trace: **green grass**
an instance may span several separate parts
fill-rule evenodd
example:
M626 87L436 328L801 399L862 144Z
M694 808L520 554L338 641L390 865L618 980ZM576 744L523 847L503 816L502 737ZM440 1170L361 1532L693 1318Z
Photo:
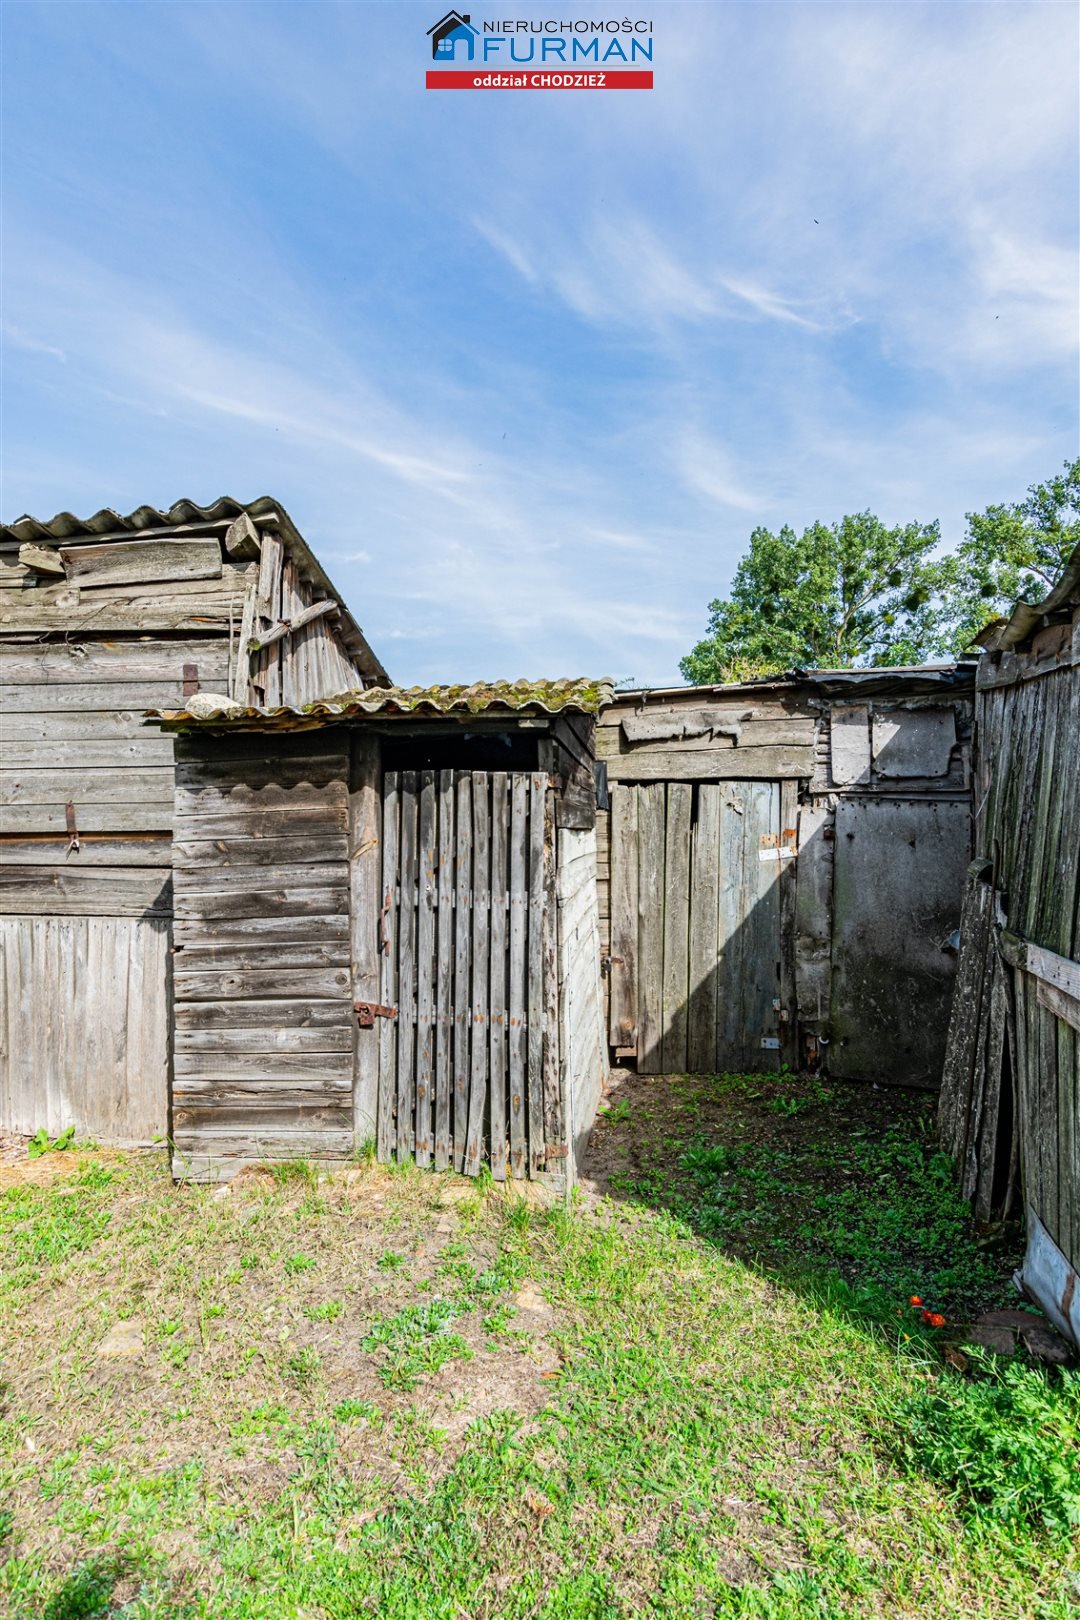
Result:
M605 1150L634 1184L570 1210L536 1211L488 1186L449 1215L439 1201L445 1178L366 1164L327 1184L314 1174L255 1178L222 1201L209 1189L174 1189L162 1164L142 1159L64 1165L64 1178L0 1194L1 1326L7 1351L0 1445L1 1612L21 1620L111 1615L130 1620L336 1620L367 1613L393 1620L627 1620L633 1616L729 1620L827 1620L868 1615L1066 1618L1080 1600L1076 1526L1080 1417L1076 1378L1021 1366L951 1372L899 1293L939 1290L951 1310L1001 1291L1007 1258L959 1218L917 1103L895 1128L782 1082L724 1080L643 1089L603 1132ZM95 1349L120 1314L145 1323L145 1350L130 1362L101 1361ZM770 1106L785 1094L801 1103L794 1112Z

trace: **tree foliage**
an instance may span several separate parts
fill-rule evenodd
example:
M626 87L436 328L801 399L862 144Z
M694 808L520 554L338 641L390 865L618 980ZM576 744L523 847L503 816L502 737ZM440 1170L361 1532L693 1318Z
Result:
M890 529L869 512L846 516L837 524L815 523L798 535L787 525L777 533L757 527L734 577L730 597L711 602L708 634L679 665L688 680L703 684L796 667L843 667L858 663L903 663L916 655L925 591L923 579L927 559L939 542L939 526L914 523Z
M1066 462L1061 473L1042 484L1033 484L1022 502L988 506L983 513L968 513L966 536L954 552L937 561L927 579L929 609L926 622L931 651L938 656L953 656L971 648L975 637L992 618L1007 615L1018 598L1037 603L1049 593L1080 540L1080 461Z
M814 523L799 535L787 525L777 533L757 527L733 580L729 597L710 602L708 633L679 664L685 678L702 685L799 667L842 667L871 664L894 665L955 656L971 648L975 635L993 618L1009 611L1018 596L1037 601L1048 593L1080 539L1080 458L1044 484L1032 485L1023 501L968 514L965 537L955 551L939 556L939 524L911 523L889 529L870 511L847 516L835 524Z

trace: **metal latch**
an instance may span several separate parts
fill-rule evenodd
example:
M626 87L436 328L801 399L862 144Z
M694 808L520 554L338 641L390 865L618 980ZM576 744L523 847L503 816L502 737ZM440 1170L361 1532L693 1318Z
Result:
M372 1028L377 1017L392 1019L396 1019L398 1015L398 1010L397 1006L392 1006L361 1001L356 1001L353 1006L358 1015L358 1025L362 1028Z
M600 958L600 969L602 977L610 977L612 966L617 965L623 965L624 960L622 957L602 954Z

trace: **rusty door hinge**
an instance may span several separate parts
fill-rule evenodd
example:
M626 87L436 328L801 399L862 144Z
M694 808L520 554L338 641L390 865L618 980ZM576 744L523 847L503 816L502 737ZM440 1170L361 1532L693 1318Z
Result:
M358 1015L358 1023L360 1028L369 1028L374 1027L375 1019L379 1017L390 1019L396 1019L398 1015L398 1007L362 1001L356 1001L353 1006Z

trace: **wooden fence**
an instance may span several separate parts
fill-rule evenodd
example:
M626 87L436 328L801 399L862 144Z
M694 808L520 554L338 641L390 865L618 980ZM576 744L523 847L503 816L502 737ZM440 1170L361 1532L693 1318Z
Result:
M1080 1259L1080 918L1080 668L1074 665L1043 672L1036 678L1000 680L989 660L980 672L977 711L979 774L976 843L981 858L970 871L965 903L960 970L942 1098L942 1127L946 1144L961 1166L962 1188L982 1220L1011 1207L1021 1172L1024 1197L1066 1256Z

